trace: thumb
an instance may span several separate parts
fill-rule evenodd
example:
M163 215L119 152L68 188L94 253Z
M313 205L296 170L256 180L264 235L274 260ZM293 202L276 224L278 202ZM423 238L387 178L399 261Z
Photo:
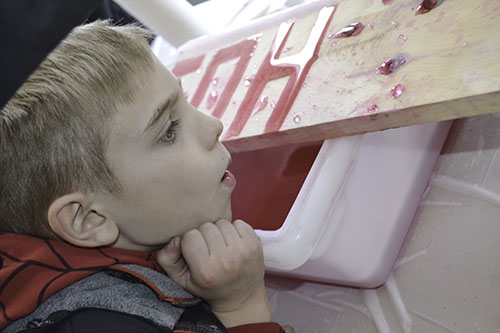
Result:
M181 254L181 241L179 237L175 237L162 249L158 252L157 257L157 262L172 280L184 287L186 287L185 282L187 280L186 277L189 271L185 261Z

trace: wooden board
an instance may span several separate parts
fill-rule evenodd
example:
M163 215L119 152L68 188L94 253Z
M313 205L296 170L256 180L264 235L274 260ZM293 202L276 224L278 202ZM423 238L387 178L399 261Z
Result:
M173 72L182 78L183 89L189 101L201 111L217 116L224 124L223 142L233 152L253 150L292 143L299 143L411 125L452 119L500 111L500 1L486 0L444 0L428 13L415 15L420 0L393 1L386 5L380 0L345 0L332 2L329 6L313 10L297 18L276 23L234 40L226 34L218 39L224 40L225 46L194 56L197 47L187 45L181 53L192 54L190 58L179 61L173 68ZM340 30L357 21L365 26L358 35L342 38L331 38ZM376 70L383 63L394 58L405 61L400 67L386 76ZM391 97L391 89L399 84L405 88L398 98ZM218 36L208 41L215 46Z

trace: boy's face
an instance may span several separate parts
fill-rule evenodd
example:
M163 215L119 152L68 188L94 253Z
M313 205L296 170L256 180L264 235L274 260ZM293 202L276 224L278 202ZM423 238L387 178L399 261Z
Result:
M231 208L230 197L235 185L234 176L226 173L230 158L230 154L218 139L222 130L221 122L196 110L185 100L178 79L174 76L155 59L154 69L144 84L137 89L134 102L118 104L116 116L112 118L106 157L122 186L123 191L115 195L103 195L103 208L119 227L120 235L114 247L138 250L151 250L162 246L174 236L182 234L206 222L221 219L231 220Z

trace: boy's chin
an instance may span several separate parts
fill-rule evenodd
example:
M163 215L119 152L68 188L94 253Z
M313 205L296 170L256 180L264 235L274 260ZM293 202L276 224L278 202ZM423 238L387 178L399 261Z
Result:
M226 216L222 219L224 219L228 221L232 221L232 210L230 206L227 213L226 211L226 215L225 213Z
M228 221L232 221L232 208L230 202L226 210L222 215L220 218Z

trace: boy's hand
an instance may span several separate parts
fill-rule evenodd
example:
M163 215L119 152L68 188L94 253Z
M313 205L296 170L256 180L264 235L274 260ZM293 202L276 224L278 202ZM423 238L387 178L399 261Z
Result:
M182 238L176 237L170 241L168 245L158 252L157 258L158 262L171 278L192 293L206 300L210 305L212 310L225 326L229 327L251 323L271 321L271 313L264 285L264 266L262 244L250 225L238 219L232 223L224 220L220 220L215 223L205 223L197 229L187 232Z

